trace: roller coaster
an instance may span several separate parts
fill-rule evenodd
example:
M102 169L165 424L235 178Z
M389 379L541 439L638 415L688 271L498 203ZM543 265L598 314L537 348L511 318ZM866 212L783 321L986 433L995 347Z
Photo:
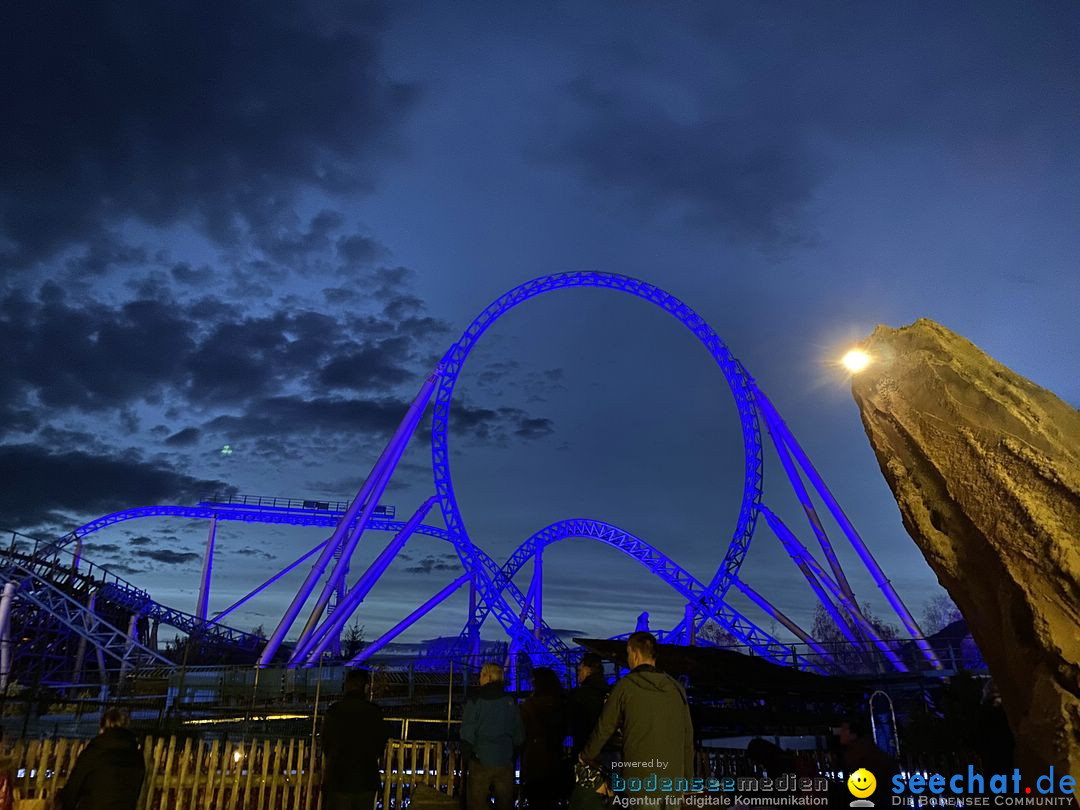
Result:
M196 504L141 506L102 516L51 542L19 542L18 535L0 556L0 689L14 679L61 686L111 682L141 668L176 665L158 649L157 629L161 624L175 628L202 651L216 651L220 660L262 666L311 667L327 659L356 666L370 659L461 588L469 589L468 612L452 652L465 656L479 652L481 628L492 618L506 638L509 653L537 665L565 667L575 653L544 620L544 549L564 539L582 538L603 543L627 555L672 589L686 605L681 622L657 633L663 643L700 644L704 627L713 622L742 649L777 664L818 672L942 670L941 660L825 482L768 397L705 320L680 299L654 285L626 276L596 272L575 272L538 277L500 295L473 320L426 379L353 499L347 502L235 497ZM645 300L677 320L709 353L723 375L736 405L743 443L743 487L737 519L716 572L707 582L698 579L642 538L609 522L586 518L560 519L530 536L500 565L473 540L454 494L449 443L453 393L464 364L484 333L510 310L547 292L592 287ZM209 528L196 611L190 614L156 603L149 594L83 558L90 535L124 521L161 516L207 520ZM347 661L341 654L340 635L384 572L417 533L448 543L460 562L461 573ZM217 527L227 521L329 528L330 535L221 612L209 616ZM855 655L841 655L805 630L738 575L761 521L772 531ZM432 413L431 450L434 493L404 522L381 501L406 448L430 405ZM821 515L828 515L872 577L910 640L884 639L854 594ZM266 639L227 626L230 614L309 561L307 575ZM765 457L762 426L785 481L800 504L824 564L769 505L762 488ZM361 539L377 532L393 535L373 561L350 585L350 564ZM729 603L736 592L795 640L781 640ZM524 593L514 580L530 563L532 574ZM437 505L444 526L424 522ZM293 631L306 608L308 615L298 632Z

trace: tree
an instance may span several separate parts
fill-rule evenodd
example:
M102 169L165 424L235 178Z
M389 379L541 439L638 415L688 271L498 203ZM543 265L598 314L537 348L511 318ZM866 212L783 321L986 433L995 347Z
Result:
M931 635L938 632L953 623L964 618L958 608L947 594L940 594L930 598L924 605L921 624L921 629L925 635Z
M811 634L818 642L848 642L847 636L842 632L824 606L820 602L816 604ZM898 628L875 615L869 605L865 603L861 606L861 613L879 636L885 640L895 640L899 634Z
M820 602L816 605L811 635L829 651L840 666L857 670L865 668L868 664L868 660L840 629L824 606ZM861 613L880 638L887 642L895 640L899 634L898 628L875 615L869 605L864 603L861 607ZM870 650L874 649L865 632L856 625L854 631L856 637L865 640L865 647ZM847 615L841 610L841 616ZM895 649L896 645L888 645Z
M341 651L343 659L347 661L351 659L361 651L366 645L364 639L364 632L365 626L359 624L359 619L354 619L352 623L348 625L345 632L341 638Z
M739 647L739 642L730 633L723 629L714 621L710 620L696 633L697 641L721 647Z

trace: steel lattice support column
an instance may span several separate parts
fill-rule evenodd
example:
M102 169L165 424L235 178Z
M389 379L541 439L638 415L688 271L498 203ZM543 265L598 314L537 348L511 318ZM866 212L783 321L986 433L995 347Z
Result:
M203 621L207 620L210 594L217 523L217 519L215 515L211 519L204 556L198 601L195 613L196 617Z
M0 595L0 693L6 694L7 687L12 667L11 616L15 594L18 587L15 582L6 582L3 587L2 595Z
M435 385L436 378L433 374L425 382L417 394L401 424L376 463L363 486L340 521L336 529L267 642L259 661L259 666L269 666L289 630L321 578L339 546L348 538L351 529L357 541L378 500L370 495L381 484L380 494L389 479L386 468L396 462L428 403ZM312 628L322 609L317 607L308 621ZM324 590L325 597L328 601L333 576ZM321 596L320 601L325 608L325 602Z
M349 661L345 666L354 666L358 665L378 651L438 605L448 598L469 579L469 574L463 574L423 603L419 607Z

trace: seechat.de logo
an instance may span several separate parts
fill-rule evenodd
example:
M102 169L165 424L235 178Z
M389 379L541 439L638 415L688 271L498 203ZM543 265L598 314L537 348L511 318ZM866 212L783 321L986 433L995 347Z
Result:
M873 794L876 789L876 779L873 773L864 768L860 768L850 774L847 781L848 789L856 799L850 803L849 807L875 807L874 803L866 798Z

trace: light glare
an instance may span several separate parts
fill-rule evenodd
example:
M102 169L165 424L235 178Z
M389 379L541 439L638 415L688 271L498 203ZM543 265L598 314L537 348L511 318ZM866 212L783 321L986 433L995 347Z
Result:
M841 361L845 368L852 373L858 373L864 370L870 363L870 356L864 351L860 349L851 349L843 357Z

